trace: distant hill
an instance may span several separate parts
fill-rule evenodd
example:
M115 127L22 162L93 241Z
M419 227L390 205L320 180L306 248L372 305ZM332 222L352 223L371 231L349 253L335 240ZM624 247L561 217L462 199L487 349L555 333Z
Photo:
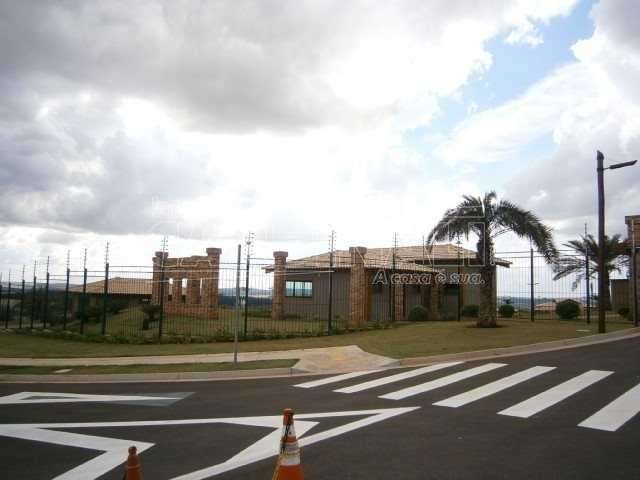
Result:
M530 309L530 298L528 297L508 296L498 296L497 301L498 305L504 304L506 299L510 300L512 305L517 309ZM534 305L536 305L551 302L558 299L560 297L534 297ZM575 297L561 297L564 298L571 298L586 305L586 297L582 296L577 296ZM591 301L591 305L594 305L596 303L594 298L592 296Z

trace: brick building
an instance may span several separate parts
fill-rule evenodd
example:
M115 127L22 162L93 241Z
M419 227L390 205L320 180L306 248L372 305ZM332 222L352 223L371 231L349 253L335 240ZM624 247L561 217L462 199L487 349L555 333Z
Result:
M469 276L474 275L478 278L480 270L475 252L453 245L436 245L432 247L418 246L414 247L382 248L351 247L348 251L339 251L287 261L287 252L274 252L274 265L266 268L267 272L273 273L273 301L272 318L276 320L296 315L308 317L328 318L330 307L332 316L352 327L360 327L369 322L384 322L404 320L414 306L421 305L427 308L431 319L456 319L458 310L464 304L479 304L479 286L468 283ZM510 262L498 259L496 265L508 267Z

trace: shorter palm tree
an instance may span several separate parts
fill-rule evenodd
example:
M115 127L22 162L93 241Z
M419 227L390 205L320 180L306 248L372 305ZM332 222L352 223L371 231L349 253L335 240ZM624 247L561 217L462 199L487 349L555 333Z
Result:
M557 280L575 274L575 279L571 287L575 290L586 277L586 266L588 257L590 272L588 281L596 276L599 270L598 241L590 234L585 236L581 236L579 240L572 240L564 244L564 246L575 251L578 255L568 255L560 256L554 264L553 268L555 275L552 279ZM622 272L622 268L629 263L628 250L626 242L622 241L620 234L611 237L605 236L604 247L604 283L607 287L600 295L599 299L608 311L611 307L609 287L610 277L613 272Z

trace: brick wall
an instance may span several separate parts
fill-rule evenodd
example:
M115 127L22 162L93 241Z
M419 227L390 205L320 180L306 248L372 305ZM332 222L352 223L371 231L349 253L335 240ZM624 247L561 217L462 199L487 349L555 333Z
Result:
M165 251L163 262L162 252L156 252L153 261L153 274L152 303L160 304L161 285L164 284L163 310L167 313L182 314L213 319L218 318L218 284L221 249L217 248L206 248L207 256L176 257L171 259ZM183 279L186 279L186 287L182 288Z

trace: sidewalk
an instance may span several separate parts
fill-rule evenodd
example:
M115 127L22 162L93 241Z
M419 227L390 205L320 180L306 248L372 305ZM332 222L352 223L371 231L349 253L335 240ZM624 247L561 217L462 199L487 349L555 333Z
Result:
M356 345L349 346L305 349L279 351L251 352L238 353L238 362L283 359L299 359L293 368L298 371L313 373L320 373L329 371L377 369L397 365L398 361L394 359L365 352ZM0 358L0 365L21 366L58 366L62 367L108 365L147 365L233 362L233 353L217 354L119 357L73 358Z

